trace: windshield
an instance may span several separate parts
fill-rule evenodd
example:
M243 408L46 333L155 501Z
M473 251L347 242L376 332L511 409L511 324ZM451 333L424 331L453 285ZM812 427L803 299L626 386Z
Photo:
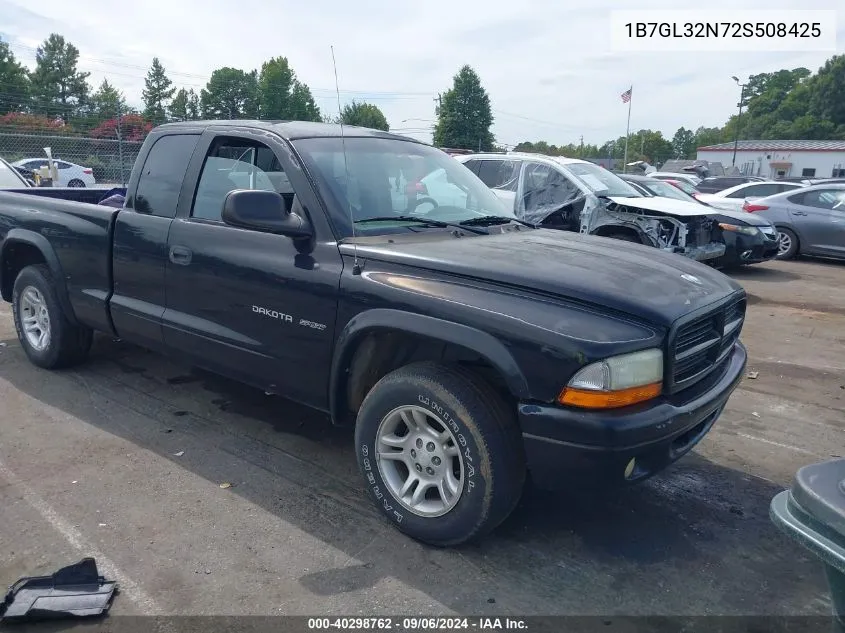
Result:
M432 230L433 223L442 222L456 223L487 216L516 217L479 178L465 166L444 152L423 144L395 139L365 138L345 138L345 159L344 144L339 137L301 139L293 142L307 168L329 194L327 202L335 225L344 238L354 234L369 235L411 231Z
M18 188L27 187L27 183L18 173L15 169L11 167L4 161L0 161L0 188Z
M697 202L696 200L670 183L656 179L652 179L654 182L643 182L642 185L655 195L661 197L672 198L689 202Z
M568 163L563 166L575 176L590 190L595 194L601 196L636 197L643 197L640 193L626 182L605 168L591 163Z

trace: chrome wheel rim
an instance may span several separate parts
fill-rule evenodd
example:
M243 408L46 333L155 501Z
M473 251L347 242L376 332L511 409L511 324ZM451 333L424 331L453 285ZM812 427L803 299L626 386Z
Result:
M789 251L792 245L791 237L787 234L779 231L778 236L778 251L780 255L782 255Z
M25 338L30 346L37 351L43 351L50 344L51 331L49 314L44 297L40 291L32 286L27 286L21 294L19 302L20 317Z
M454 434L443 420L429 410L416 406L402 406L396 408L384 417L379 426L376 445L378 471L393 496L405 509L420 517L436 517L444 515L454 508L462 494L465 474L463 458Z

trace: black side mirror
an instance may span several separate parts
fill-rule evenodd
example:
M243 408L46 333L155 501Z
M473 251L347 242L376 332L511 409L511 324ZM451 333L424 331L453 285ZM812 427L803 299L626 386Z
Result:
M307 219L288 210L283 198L278 192L262 190L233 190L227 194L223 204L222 219L228 225L284 235L294 238L311 237L312 229Z

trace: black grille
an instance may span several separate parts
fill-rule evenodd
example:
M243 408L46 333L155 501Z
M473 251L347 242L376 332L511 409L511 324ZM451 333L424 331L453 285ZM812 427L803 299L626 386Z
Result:
M676 392L693 385L723 363L738 339L743 325L747 301L743 298L679 326L674 335L672 345L669 351L672 391Z

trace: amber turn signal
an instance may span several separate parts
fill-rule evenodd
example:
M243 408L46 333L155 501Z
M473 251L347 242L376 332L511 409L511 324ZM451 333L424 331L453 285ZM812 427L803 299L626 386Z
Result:
M595 409L609 409L623 407L653 399L662 393L662 383L658 382L651 384L612 391L587 390L568 387L563 389L558 397L558 402L564 405Z

